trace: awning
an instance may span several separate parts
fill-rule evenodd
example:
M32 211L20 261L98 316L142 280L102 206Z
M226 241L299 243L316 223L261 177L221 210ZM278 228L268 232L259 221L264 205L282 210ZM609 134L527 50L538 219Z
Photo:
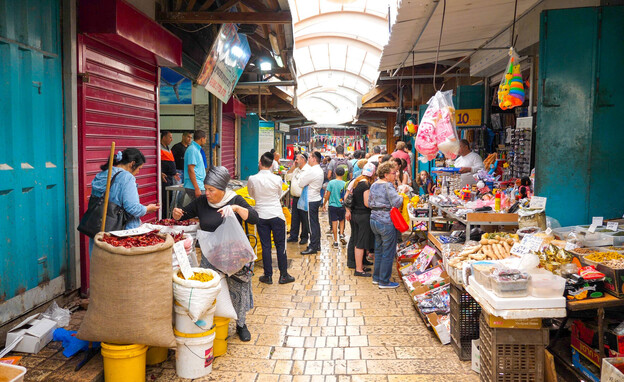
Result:
M515 0L447 0L443 32L440 46L439 59L445 59L468 56L509 27L513 21ZM435 62L444 4L444 0L403 0L399 6L396 21L392 27L389 41L383 48L379 71L389 70L412 65L412 50L414 54L414 65ZM541 0L518 0L517 13L518 17L543 1ZM506 49L510 46L510 41L503 46L494 48Z
M156 22L145 15L129 4L122 0L95 1L91 0L82 0L79 6L79 32L93 36L119 50L130 52L141 60L160 66L177 67L182 66L182 41Z

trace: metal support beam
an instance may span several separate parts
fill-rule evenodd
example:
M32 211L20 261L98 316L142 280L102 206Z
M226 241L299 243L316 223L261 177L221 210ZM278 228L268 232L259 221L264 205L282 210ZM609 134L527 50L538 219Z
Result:
M253 86L257 87L262 86L294 86L296 85L296 81L292 80L289 80L285 81L275 81L271 82L267 81L263 81L243 82L244 83L239 82L236 87L236 88L240 88Z
M407 60L422 36L426 28L439 4L440 0L435 0L432 6L431 12L429 14L413 45L403 61L401 63L399 66L392 75L392 76L396 76L398 72L403 66Z
M161 23L194 24L223 24L227 23L256 24L288 24L292 23L292 17L290 12L286 11L276 11L263 13L255 12L168 12L161 14L158 20Z
M490 48L469 48L447 49L440 49L439 52L441 53L464 52L475 52L479 50L509 50L509 47L492 47ZM410 52L411 53L417 54L424 53L435 53L438 51L436 50L419 50Z
M407 76L397 76L393 77L383 76L379 78L380 81L393 80L402 80L415 79L434 78L433 74L429 75L425 74L421 75ZM454 73L452 74L446 74L448 75L440 74L436 75L436 78L449 77L470 77L470 73Z

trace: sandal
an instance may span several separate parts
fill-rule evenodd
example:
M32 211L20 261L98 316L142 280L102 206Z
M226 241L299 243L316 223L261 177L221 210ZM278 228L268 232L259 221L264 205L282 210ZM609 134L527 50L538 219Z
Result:
M363 277L370 277L373 276L369 273L365 272L361 272L355 271L354 274L354 276Z

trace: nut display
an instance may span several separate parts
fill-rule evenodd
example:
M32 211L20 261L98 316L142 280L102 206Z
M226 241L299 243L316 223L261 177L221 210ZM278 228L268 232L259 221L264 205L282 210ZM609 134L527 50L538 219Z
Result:
M572 251L572 252L582 255L598 252L598 250L589 248L577 248L573 250Z
M602 263L604 265L613 269L624 269L624 261L623 259L620 259L616 260L608 260Z
M624 255L622 255L616 252L596 252L585 256L586 261L587 260L592 261L598 263L602 263L609 260L624 260Z

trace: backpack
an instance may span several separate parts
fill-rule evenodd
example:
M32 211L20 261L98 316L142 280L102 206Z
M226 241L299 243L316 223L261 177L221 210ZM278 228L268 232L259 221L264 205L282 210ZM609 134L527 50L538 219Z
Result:
M341 197L342 203L345 208L352 209L353 207L354 200L353 199L353 190L348 188L351 182L347 183L346 183L341 192Z
M342 167L344 170L344 174L342 178L345 182L348 182L349 178L348 179L349 173L349 167L348 165L349 163L347 158L335 158L336 163L334 167L334 172L338 167Z

